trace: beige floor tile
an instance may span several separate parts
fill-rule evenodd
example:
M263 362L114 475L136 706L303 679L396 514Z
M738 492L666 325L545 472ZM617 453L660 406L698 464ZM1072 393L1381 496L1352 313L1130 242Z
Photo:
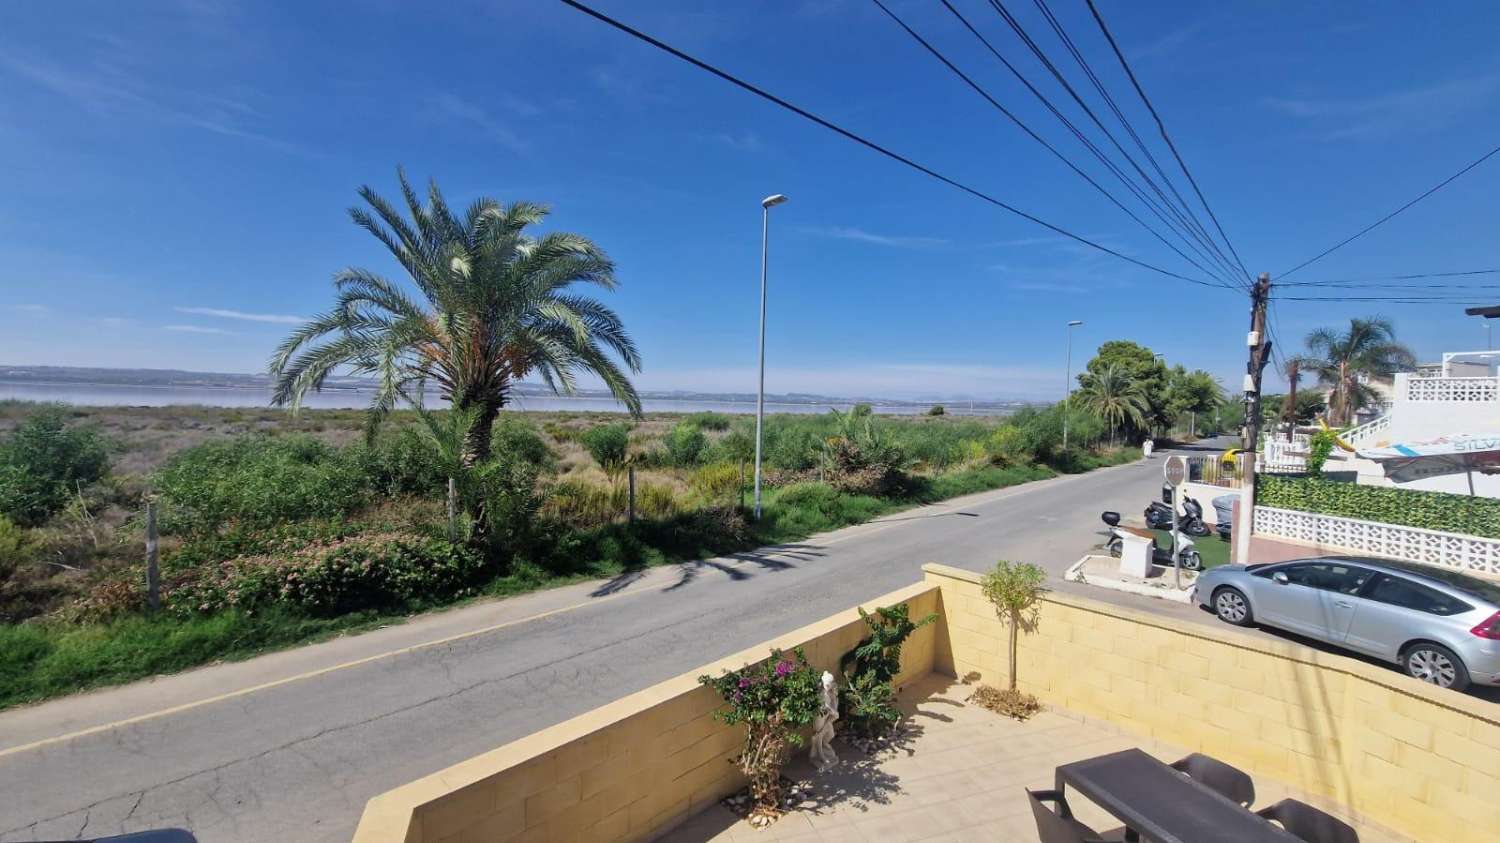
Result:
M788 774L813 783L804 809L788 815L763 832L733 818L720 806L713 806L661 839L674 843L783 843L902 843L924 841L939 843L1035 843L1038 838L1025 789L1051 789L1057 765L1137 746L1166 762L1184 756L1188 751L1169 742L1128 734L1110 724L1058 709L1046 710L1024 724L961 702L972 690L937 676L907 686L902 701L910 731L902 747L871 758L847 746L838 745L842 763L831 774L816 775L801 757ZM1282 783L1257 776L1257 808L1291 795L1337 813L1337 807L1301 794ZM1118 826L1119 822L1083 798L1069 799L1080 820L1103 832ZM1412 843L1380 829L1361 829L1362 843Z

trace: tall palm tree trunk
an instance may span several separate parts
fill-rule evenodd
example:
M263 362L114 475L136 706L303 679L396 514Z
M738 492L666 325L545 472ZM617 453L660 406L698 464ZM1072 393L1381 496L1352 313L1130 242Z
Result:
M460 401L456 405L459 409L474 412L474 419L465 435L460 460L462 470L470 473L490 459L492 452L492 441L493 427L502 405L494 399L481 399ZM470 484L469 494L464 496L463 506L471 522L471 537L475 543L482 544L488 538L487 508L483 489Z

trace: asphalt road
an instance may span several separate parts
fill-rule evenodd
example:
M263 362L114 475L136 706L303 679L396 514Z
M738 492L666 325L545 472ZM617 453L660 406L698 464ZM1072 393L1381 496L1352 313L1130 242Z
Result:
M921 564L934 561L981 571L1002 558L1040 563L1055 577L1102 538L1098 512L1111 508L1135 515L1159 489L1162 460L1158 459L976 495L906 512L797 543L460 609L349 638L0 714L0 842L75 839L162 826L188 827L205 843L347 841L368 797L919 579ZM1053 586L1173 614L1188 622L1214 622L1191 608L1059 582Z

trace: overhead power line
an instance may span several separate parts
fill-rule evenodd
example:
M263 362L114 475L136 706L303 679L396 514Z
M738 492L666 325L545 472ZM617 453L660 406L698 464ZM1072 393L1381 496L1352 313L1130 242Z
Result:
M1333 279L1321 281L1281 282L1277 286L1304 287L1331 287L1336 288L1367 285L1371 282L1416 280L1436 278L1449 278L1496 274L1500 274L1500 268L1462 271L1363 277L1359 278ZM1421 285L1421 287L1407 289L1419 289L1423 287L1440 286L1446 285ZM1369 286L1393 286L1395 285L1375 285Z
M1284 296L1279 299L1285 301L1357 302L1422 303L1469 304L1479 302L1483 296L1475 294L1455 294L1453 295L1416 296Z
M1164 214L1162 209L1112 161L1018 69L960 12L947 0L939 1L988 51L1003 66L1102 164L1159 220L1188 247L1210 264L1215 264L1215 257L1204 250L1192 232ZM1188 260L1210 276L1234 278L1232 271L1225 277L1222 267L1210 272L1192 259Z
M1215 252L1223 257L1222 252L1200 220L1162 168L1151 150L1142 140L1135 128L1061 23L1044 0L1033 0L1055 34L1134 144L1175 199L1178 207L1185 211L1197 235L1214 245ZM1241 265L1240 270L1247 283L1251 280L1248 272Z
M1498 146L1407 203L1326 250L1282 273L1283 278L1317 261L1393 218L1477 167L1500 152L1500 146Z
M1214 260L1234 275L1235 267L1191 215L1191 209L1180 208L1171 201L1162 189L1130 154L1061 72L1044 50L1040 47L1001 0L988 0L989 4L1048 71L1141 179L1160 200L1161 205L1197 240L1206 248L1206 253L1212 255Z
M935 58L1031 138L1050 152L1071 170L1162 243L1207 276L1213 277L1214 273L1205 268L1170 242L1066 156L997 100L985 89L959 68L934 46L917 32L880 0L871 0L874 4ZM1227 289L1236 289L1230 285L1218 283Z
M1216 287L1220 285L1185 276L1123 254L1019 209L999 199L947 176L855 133L651 36L576 0L558 1L616 29L694 66L873 151L988 203L1070 239L1137 266L1168 277L1207 287Z
M1168 133L1163 121L1141 85L1097 8L1093 0L1086 1L1092 15L1134 88L1151 115L1157 126L1160 134L1214 225L1220 236L1247 278L1249 274L1222 225L1206 199L1197 181L1192 174Z

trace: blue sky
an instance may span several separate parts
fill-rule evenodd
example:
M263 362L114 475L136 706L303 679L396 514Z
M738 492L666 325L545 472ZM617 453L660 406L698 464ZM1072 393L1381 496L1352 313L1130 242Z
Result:
M376 242L347 221L360 183L393 194L398 162L416 179L437 178L454 205L480 194L545 201L555 208L549 225L592 235L618 263L621 290L609 295L644 351L643 388L753 391L761 197L779 191L792 200L773 212L768 390L843 394L1055 397L1061 393L1064 322L1080 318L1074 366L1104 339L1129 338L1238 384L1247 318L1245 297L1163 278L1079 246L868 152L552 2L74 2L60 0L0 7L0 362L257 371L291 323L330 302L329 275L348 264L395 272ZM1249 268L1278 273L1338 241L1500 143L1500 8L1494 4L1106 2L1102 9ZM1192 270L991 109L865 0L711 3L598 1L599 8L973 186L1137 258L1188 273ZM1493 160L1391 223L1296 275L1302 280L1496 267L1500 161ZM1483 328L1458 307L1282 302L1275 326L1289 344L1312 328L1367 313L1385 313L1422 358L1483 346ZM934 0L907 0L892 7L1035 128L1081 164L1091 160ZM1080 1L1053 0L1056 13L1143 132L1150 126ZM1027 75L1050 82L983 1L953 0ZM1009 4L1065 71L1077 74L1031 4Z

